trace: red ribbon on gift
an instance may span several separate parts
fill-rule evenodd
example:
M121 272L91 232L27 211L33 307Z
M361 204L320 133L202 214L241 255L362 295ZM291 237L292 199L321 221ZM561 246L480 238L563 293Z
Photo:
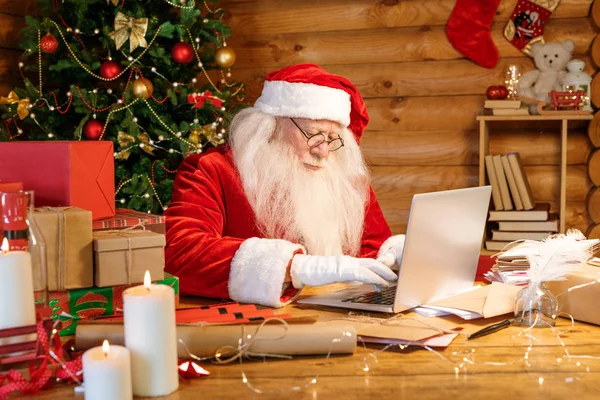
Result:
M210 90L207 90L201 93L192 93L187 96L188 102L189 104L193 104L192 108L202 108L207 101L214 106L221 109L224 100L214 96Z
M80 375L82 370L81 356L71 361L65 362L63 358L63 347L58 333L53 335L53 350L50 342L50 338L44 326L44 321L39 321L36 327L38 346L38 356L29 364L29 379L16 370L12 369L7 374L0 374L0 400L8 399L9 395L15 392L21 392L27 394L33 394L52 383L51 378L54 370L60 368L56 373L57 378L69 381L75 376ZM52 354L56 356L58 360L53 359Z

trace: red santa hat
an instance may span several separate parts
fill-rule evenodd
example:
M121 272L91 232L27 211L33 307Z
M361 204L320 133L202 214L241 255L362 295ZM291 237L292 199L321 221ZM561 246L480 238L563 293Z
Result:
M345 78L329 73L318 66L313 64L301 64L283 68L272 72L267 75L262 93L255 103L254 107L269 115L335 121L348 128L352 131L358 143L369 120L369 118L364 101L357 89L350 81Z

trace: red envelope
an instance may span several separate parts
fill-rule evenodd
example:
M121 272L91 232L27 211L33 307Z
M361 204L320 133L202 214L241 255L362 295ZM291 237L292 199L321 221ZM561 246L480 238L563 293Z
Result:
M35 206L75 206L92 211L93 219L107 218L115 215L114 156L113 143L109 141L23 141L21 142L0 142L0 180L12 180L22 182L25 190L33 190L35 194Z

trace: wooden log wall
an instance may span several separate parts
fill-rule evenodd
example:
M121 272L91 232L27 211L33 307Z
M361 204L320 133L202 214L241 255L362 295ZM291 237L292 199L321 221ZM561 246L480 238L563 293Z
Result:
M479 67L456 51L447 40L444 29L455 0L224 0L221 5L226 9L233 34L228 43L237 52L237 62L233 69L234 79L248 82L249 101L253 102L259 94L266 72L291 64L309 62L318 64L353 81L366 99L371 120L362 142L364 154L372 169L373 184L386 217L395 233L404 233L412 194L477 185L478 134L475 116L482 111L485 89L492 84L502 84L504 67L511 64L519 65L525 71L534 67L532 61L509 44L502 36L502 30L518 0L501 0L492 27L492 35L501 57L496 69ZM557 210L559 180L559 149L558 124L508 124L491 132L491 153L520 152L537 201L548 201ZM591 222L586 209L586 197L592 187L586 165L593 148L586 134L587 126L581 124L569 133L567 198L567 226L585 230ZM576 43L575 57L584 59L588 73L593 73L590 48L598 29L588 17L593 0L562 0L545 29L548 41L571 39ZM33 13L36 0L0 0L0 95L5 95L19 80L16 65L21 52L18 48L18 31L24 24L23 16Z
M588 174L592 182L593 186L588 193L586 205L588 215L592 222L586 233L589 238L600 238L600 112L596 112L588 128L588 135L593 149L588 160ZM591 57L596 70L600 69L600 35L596 35L591 47ZM599 84L600 75L596 74L592 80L591 95L592 104L597 108L600 104L600 89ZM593 3L590 15L592 21L596 27L600 27L600 0L597 0Z
M503 84L505 66L516 63L524 72L534 67L532 60L521 53L502 37L502 31L518 0L501 0L491 30L501 58L494 70L479 67L456 51L445 37L445 26L456 1L449 0L226 0L221 3L227 11L233 34L227 43L236 51L237 61L232 71L234 79L248 82L249 102L254 101L260 93L266 72L294 63L315 63L354 82L366 100L371 119L362 141L362 148L373 173L373 185L386 217L394 233L404 233L412 195L416 193L474 186L478 184L478 125L475 118L481 112L486 88L493 84ZM536 200L550 202L554 210L558 209L559 185L560 124L511 123L491 132L491 152L498 154L520 151ZM585 231L590 223L586 210L586 197L592 186L587 172L586 163L592 149L587 136L587 124L578 124L569 133L566 225ZM589 16L592 0L562 0L545 27L546 41L575 40L575 57L586 61L586 71L591 74L594 70L590 57L590 48L597 30Z

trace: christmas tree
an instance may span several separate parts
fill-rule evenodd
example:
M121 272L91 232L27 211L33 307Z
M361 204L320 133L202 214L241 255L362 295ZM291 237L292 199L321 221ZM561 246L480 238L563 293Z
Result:
M27 25L22 31L21 47L24 51L19 63L23 86L0 98L0 110L4 122L0 128L0 140L109 140L114 142L116 197L117 206L161 214L170 201L174 174L181 161L188 155L202 152L225 141L227 125L234 113L243 105L243 84L231 81L230 68L235 61L235 52L225 44L231 29L222 21L225 11L209 0L196 4L194 0L162 0L144 1L122 0L49 0L40 3L42 18L25 17Z

